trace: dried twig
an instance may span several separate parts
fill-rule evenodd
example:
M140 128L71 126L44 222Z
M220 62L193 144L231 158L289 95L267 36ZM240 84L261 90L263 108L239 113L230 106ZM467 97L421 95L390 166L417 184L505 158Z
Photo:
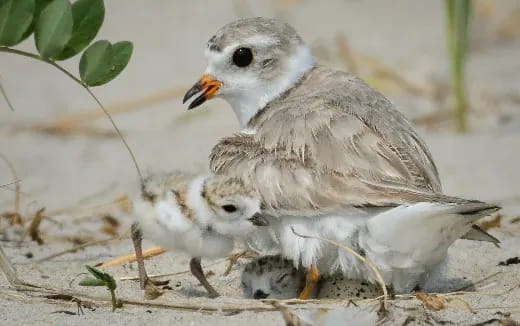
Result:
M149 279L155 278L159 278L164 277L173 276L190 273L192 272L189 270L184 270L184 271L169 273L162 274L148 275ZM139 276L128 276L124 277L121 277L115 278L120 281L133 280L139 280ZM205 270L210 267L222 263L223 259L215 262L202 266L203 270Z
M5 155L0 153L0 159L2 159L6 164L12 176L13 180L19 180L15 167L11 162ZM20 191L21 189L20 182L15 182L15 187L16 193L15 191L14 208L14 212L19 213L20 205Z
M111 106L106 106L106 111L112 115L134 111L147 107L171 100L174 98L181 97L189 87L180 87L159 92L140 98L115 104ZM43 131L51 131L53 132L62 130L68 132L73 132L81 123L90 122L101 118L105 116L105 114L96 109L71 115L54 121L50 123L36 124L29 127L29 129Z
M314 236L302 235L296 232L292 226L291 228L292 232L296 235L303 238L308 238L315 239L327 242L333 245L343 249L347 251L353 255L365 264L372 270L375 275L378 282L382 289L383 293L383 307L388 310L388 291L383 279L379 271L375 265L371 261L360 255L352 249L338 242L328 239Z
M502 216L501 214L496 214L496 215L493 219L489 220L485 220L479 223L477 223L478 226L485 231L487 231L493 228L497 228L501 226L501 222Z
M112 241L117 240L121 240L121 238L119 237L113 237L108 239L98 240L90 242L75 246L71 248L58 252L37 260L38 264L39 263L50 260L68 253L73 253L77 251L88 247L100 245L103 245Z
M0 268L4 274L10 284L12 285L21 283L18 278L16 274L16 271L8 258L5 254L0 244Z
M307 326L308 324L303 322L297 315L291 312L284 306L279 302L275 300L271 301L268 302L274 307L281 312L283 318L286 326Z
M24 235L25 238L25 234L29 234L30 235L32 240L37 242L39 245L43 244L43 240L40 235L39 231L39 227L44 216L43 213L45 209L45 207L41 207L35 214L29 226Z
M0 244L0 269L4 274L7 280L11 286L17 288L22 287L32 289L38 287L32 284L25 282L18 277L16 270L7 256L3 250L2 246Z
M228 259L229 262L224 273L223 272L224 277L229 275L231 271L233 266L238 262L238 259L242 258L246 259L255 258L255 255L251 253L246 250L242 252L235 254L229 256Z
M202 312L215 313L237 313L245 311L257 312L276 311L276 309L259 301L253 302L256 304L248 307L241 304L236 304L232 303L224 306L220 304L217 306L207 306L194 303L190 299L176 303L165 303L141 300L137 300L126 298L120 298L120 302L124 305L142 306L150 308L170 309L180 311ZM36 285L28 285L24 282L21 284L12 285L20 292L36 292L45 294L46 299L50 295L67 298L73 297L81 301L86 299L93 301L92 304L103 304L107 306L112 306L112 300L110 296L94 296L83 292L71 290L45 287Z
M100 268L104 268L116 266L125 263L133 262L137 260L135 252L134 254L131 254L123 256L102 264L96 267ZM167 251L161 248L156 246L143 251L143 259L145 259L153 257L162 254Z
M463 291L471 287L473 287L486 281L500 274L502 274L502 271L498 271L481 279L466 286L460 288L454 291L454 292L458 292Z
M7 94L7 93L4 88L2 83L0 81L0 92L4 98L8 106L13 112L15 111L14 107Z
M20 182L20 180L16 180L8 183L2 184L0 184L0 188L9 186Z

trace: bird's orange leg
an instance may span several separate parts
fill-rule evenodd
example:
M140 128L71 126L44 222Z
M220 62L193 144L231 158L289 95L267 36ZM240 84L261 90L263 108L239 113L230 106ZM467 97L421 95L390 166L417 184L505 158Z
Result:
M318 270L316 266L312 265L310 269L307 271L305 287L304 288L300 294L298 298L302 300L306 300L311 294L316 286L320 278L320 275Z

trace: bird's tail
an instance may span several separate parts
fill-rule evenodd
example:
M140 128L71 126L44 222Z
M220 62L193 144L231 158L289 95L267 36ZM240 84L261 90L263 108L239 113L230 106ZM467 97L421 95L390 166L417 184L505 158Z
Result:
M460 210L456 212L457 214L470 216L476 220L480 219L493 213L501 209L498 205L481 202L475 202L471 203L460 205ZM498 246L500 242L497 238L488 233L476 224L473 224L471 229L465 234L461 237L462 239L478 241L484 241L493 243Z

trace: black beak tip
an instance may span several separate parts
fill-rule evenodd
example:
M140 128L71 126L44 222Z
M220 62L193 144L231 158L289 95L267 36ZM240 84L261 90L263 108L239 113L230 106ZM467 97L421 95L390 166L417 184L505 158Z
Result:
M184 105L191 97L192 97L199 92L202 91L202 86L201 88L200 82L198 82L194 84L185 94L182 101Z
M253 225L258 226L267 226L269 225L269 221L264 216L259 213L255 213L249 220L251 221Z
M191 110L203 104L206 100L206 98L204 94L202 94L190 103L188 107L188 110Z

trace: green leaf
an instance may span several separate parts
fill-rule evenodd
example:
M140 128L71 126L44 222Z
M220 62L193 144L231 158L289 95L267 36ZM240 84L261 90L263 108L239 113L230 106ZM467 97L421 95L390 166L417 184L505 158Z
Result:
M119 42L112 45L107 41L97 41L88 48L83 54L81 59L79 68L82 81L89 86L98 86L106 83L110 81L120 74L127 65L132 54L133 46L131 42L125 41Z
M105 286L105 282L96 278L87 278L79 282L79 285L84 286Z
M100 270L93 267L87 265L86 267L89 272L97 279L101 281L103 281L103 283L109 290L113 290L117 287L116 283L114 279L110 274L100 271Z
M30 27L33 20L33 16L35 9L35 4L34 0L0 0L0 46L12 46L17 44L23 40L26 32Z
M105 12L103 0L78 0L72 4L73 26L72 35L65 48L61 54L56 58L59 60L65 60L75 55L80 52L94 39L103 23Z
M33 33L34 29L34 26L41 12L52 0L35 0L35 8L33 17L32 22L30 26L23 35L22 40L24 40Z
M73 25L73 17L70 2L67 0L54 0L44 8L37 19L35 27L35 36L36 46L40 54L44 58L53 59L60 55L71 36Z

